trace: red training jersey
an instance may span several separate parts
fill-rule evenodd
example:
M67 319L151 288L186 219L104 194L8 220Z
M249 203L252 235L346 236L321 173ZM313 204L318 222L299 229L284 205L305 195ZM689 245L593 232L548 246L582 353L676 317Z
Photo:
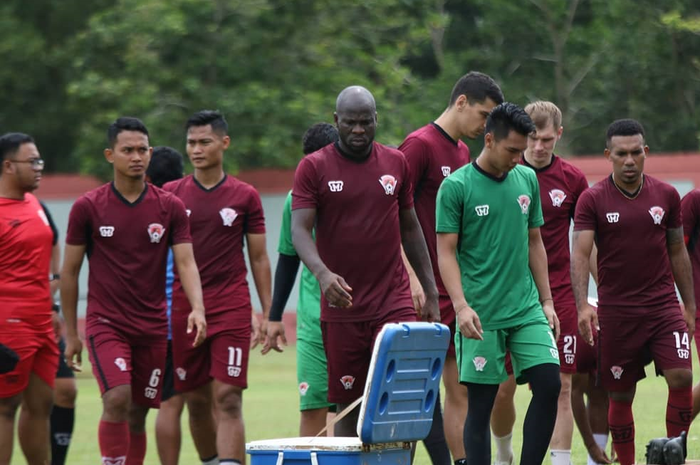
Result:
M667 230L682 227L680 196L672 186L648 175L644 175L643 186L635 198L631 198L619 191L610 176L597 183L582 194L576 208L574 231L595 230L598 252L598 299L600 312L608 306L627 307L634 313L634 309L640 307L664 307L678 302L666 242Z
M438 291L441 296L449 296L440 275L437 256L436 213L436 196L442 181L453 172L470 162L470 150L461 140L455 141L437 124L431 123L409 134L399 148L405 155L409 169L409 179L414 190L415 210L423 232L430 257Z
M0 332L24 333L31 332L52 332L52 303L49 286L49 274L53 237L53 233L45 213L38 200L28 192L23 200L0 198Z
M198 266L204 295L204 302L207 318L224 314L229 318L250 321L251 315L250 295L247 280L247 269L243 252L245 234L265 234L264 214L259 194L252 186L231 176L226 175L217 185L209 189L202 186L191 174L190 175L182 179L168 183L163 188L179 197L185 204L189 218L195 258ZM189 311L190 307L181 284L179 274L176 272L173 290L173 311Z
M413 202L407 162L403 154L399 151L374 142L371 154L364 161L355 161L342 155L335 143L301 159L295 174L292 209L316 208L316 243L321 259L331 271L343 277L352 289L353 305L349 308L330 307L326 299L322 298L321 321L371 321L390 314L394 311L413 307L408 276L401 258L401 239L399 219L399 210L413 208Z
M694 291L697 300L700 296L700 199L700 189L694 189L685 195L681 201L683 224L685 238L692 267L693 273Z
M95 323L108 323L131 336L167 335L165 284L168 249L173 245L191 242L189 227L184 205L178 198L148 183L141 195L133 204L126 200L116 189L111 182L80 196L70 211L66 243L70 245L85 245L89 260L88 300L86 321L88 330Z

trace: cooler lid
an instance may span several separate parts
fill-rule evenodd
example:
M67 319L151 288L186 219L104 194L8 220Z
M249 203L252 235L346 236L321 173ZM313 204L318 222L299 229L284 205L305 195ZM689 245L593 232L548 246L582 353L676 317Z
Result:
M293 450L340 451L358 452L363 448L359 438L355 437L323 437L303 437L285 438L265 440L259 440L248 443L246 446L248 452L255 451L284 450Z
M451 337L449 328L443 324L420 322L385 325L376 339L357 426L357 433L363 443L370 444L422 440L427 436L431 428L434 409L440 386L440 380L446 353Z

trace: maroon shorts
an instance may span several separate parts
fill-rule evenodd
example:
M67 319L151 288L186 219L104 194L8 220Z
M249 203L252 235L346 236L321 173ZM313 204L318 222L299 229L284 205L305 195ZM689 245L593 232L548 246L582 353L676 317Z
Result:
M108 324L93 324L86 331L88 352L94 376L97 380L102 394L117 386L130 384L133 402L146 407L157 408L160 404L167 351L167 335L140 337L129 336Z
M441 295L439 298L439 305L441 317L441 323L449 327L452 336L450 339L450 343L448 347L446 356L454 358L456 357L455 347L456 321L456 317L450 297Z
M670 369L691 369L690 344L686 326L679 305L657 309L640 309L639 315L634 318L629 318L629 309L619 309L612 307L601 307L598 314L600 326L599 343L600 357L599 374L602 385L607 391L626 391L632 389L637 381L645 377L644 366L654 360L657 370L662 371Z
M578 355L577 351L579 343L582 342L578 336L578 319L576 307L573 305L556 310L559 319L560 327L560 335L557 341L560 361L560 372L570 374L576 373L576 360Z
M590 345L583 340L579 335L576 357L576 373L589 374L595 374L597 371L599 348L598 350L598 337L597 332L594 332L594 344Z
M13 371L0 375L0 398L9 398L21 393L27 387L31 373L35 374L48 385L53 388L59 360L59 352L55 334L51 331L40 333L0 333L0 341L17 353L20 359Z
M328 382L328 399L329 403L350 404L363 394L375 339L385 324L416 321L416 312L412 307L395 312L379 320L356 322L321 322L322 334L327 360Z
M252 330L251 323L251 318L234 320L224 316L217 318L207 319L207 337L203 343L197 347L192 346L196 332L186 334L188 312L174 312L172 319L172 342L173 360L175 372L175 389L179 392L188 392L204 385L214 379L243 389L247 388L247 374ZM252 310L248 310L246 314L251 315Z
M697 353L700 357L700 341L699 343L700 335L700 315L696 316L695 332L694 336L696 345Z

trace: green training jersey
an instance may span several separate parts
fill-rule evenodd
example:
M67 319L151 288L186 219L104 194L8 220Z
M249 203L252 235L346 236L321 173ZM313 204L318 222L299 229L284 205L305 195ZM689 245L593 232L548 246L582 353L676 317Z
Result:
M302 271L297 308L298 332L307 331L316 332L320 333L320 296L321 296L319 283L314 276L302 262ZM292 199L291 190L287 196L283 211L282 222L278 247L278 252L285 255L294 256L298 256L292 242L291 225L291 209ZM297 336L304 336L300 334Z
M478 314L484 331L513 327L538 318L544 318L539 299L539 294L529 267L529 229L539 227L543 224L538 181L535 172L530 168L519 164L502 178L495 178L481 169L474 162L461 168L445 179L438 191L436 213L436 229L438 233L458 233L457 258L461 273L461 282L467 302Z

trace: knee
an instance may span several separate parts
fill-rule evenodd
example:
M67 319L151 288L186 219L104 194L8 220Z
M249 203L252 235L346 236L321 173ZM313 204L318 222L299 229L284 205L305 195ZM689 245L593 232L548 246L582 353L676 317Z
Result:
M552 364L544 364L533 367L528 370L528 380L532 388L533 396L556 400L560 395L562 384L558 365Z
M68 408L74 408L77 395L77 388L74 380L72 378L65 380L56 380L54 391L54 404L61 407Z
M9 398L0 399L0 416L10 419L14 421L15 416L18 408L21 403L22 395L17 395Z
M217 410L227 416L233 418L238 418L242 417L242 394L240 389L232 386L230 386L218 392L216 400L217 406Z
M138 433L145 433L145 428L146 418L149 408L147 407L132 403L129 408L129 414L128 418L129 428L131 432Z
M561 382L559 397L561 402L570 402L571 396L573 391L572 384L571 375L562 375L560 380Z
M692 387L692 371L684 369L673 369L671 370L666 370L664 373L667 383L670 388L683 388Z
M130 386L118 386L111 389L104 393L102 397L104 412L112 416L124 417L128 414L131 404L131 393Z
M212 401L208 391L197 390L187 393L185 396L186 402L188 409L189 415L196 418L199 418L211 415L211 407Z

